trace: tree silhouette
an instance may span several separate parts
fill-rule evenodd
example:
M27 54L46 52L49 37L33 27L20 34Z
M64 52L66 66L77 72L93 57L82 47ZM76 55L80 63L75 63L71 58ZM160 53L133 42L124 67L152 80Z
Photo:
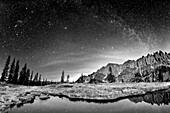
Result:
M37 85L38 79L38 73L36 73L36 75L34 77L33 81L33 85Z
M48 84L47 77L45 80L45 85L47 85Z
M43 78L42 85L45 85L45 78Z
M67 76L67 83L69 83L69 80L70 76L68 74Z
M61 83L64 83L64 70L62 73L61 79Z
M33 71L32 71L30 76L30 69L27 69L27 64L26 62L23 68L22 68L20 72L19 71L19 61L18 59L15 66L15 58L14 58L12 63L10 67L10 71L9 68L10 62L10 58L12 57L8 56L8 58L7 58L5 66L3 70L2 75L0 79L2 81L8 81L6 82L20 85L41 85L39 86L43 85L52 84L53 82L47 80L47 78L42 81L41 74L39 75L37 72L35 76L33 75ZM63 76L63 83L64 81L64 70L62 74ZM9 69L9 72L8 71Z
M11 65L8 79L8 82L11 83L15 73L15 57Z
M29 85L32 85L33 79L33 72L32 70L31 75L29 79Z
M6 77L8 77L8 72L10 61L10 57L9 55L6 61L5 68L3 70L1 78L1 81L5 81Z
M18 78L19 68L19 59L16 64L16 66L14 74L12 81L12 83L16 84L18 82Z
M39 76L39 80L38 80L40 87L42 85L41 82L41 73Z
M20 84L24 85L25 79L26 77L27 65L26 63L20 72L19 83Z
M27 69L24 82L25 85L29 85L29 81L30 73L30 69Z
M80 83L83 83L84 81L84 76L82 72L80 79ZM95 78L91 78L92 83L93 82Z
M24 75L23 68L22 69L20 72L18 82L19 84L23 84L24 79Z

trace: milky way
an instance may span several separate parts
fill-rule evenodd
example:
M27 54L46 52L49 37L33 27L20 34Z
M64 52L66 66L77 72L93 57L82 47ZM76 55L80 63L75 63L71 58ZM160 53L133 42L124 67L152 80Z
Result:
M60 78L62 70L65 70L66 75L70 73L71 79L77 78L81 73L88 74L109 63L122 63L129 59L136 59L142 55L159 50L170 52L169 46L170 38L169 39L170 31L170 3L166 0L162 0L157 2L153 0L114 0L110 1L104 0L24 0L11 0L5 1L0 0L0 70L2 70L7 56L10 55L14 58L19 59L21 67L27 62L30 69L40 73L45 77L56 80Z

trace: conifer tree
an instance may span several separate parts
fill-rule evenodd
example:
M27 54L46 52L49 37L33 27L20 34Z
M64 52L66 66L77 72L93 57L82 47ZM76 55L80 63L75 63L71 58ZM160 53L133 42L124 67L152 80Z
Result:
M47 85L48 84L47 77L45 80L45 85Z
M15 73L15 57L11 65L8 79L8 82L11 83Z
M41 74L39 76L39 81L38 79L39 82L40 87L42 85L41 82Z
M27 64L26 63L20 72L19 83L20 84L22 84L23 85L25 81L27 68Z
M31 75L29 79L29 84L32 85L33 79L33 72L32 70Z
M38 74L37 72L33 80L33 85L37 85L38 79Z
M84 81L83 76L85 75L81 74L80 81L80 83L83 83ZM92 79L94 80L93 77Z
M7 76L8 78L8 72L10 61L10 57L9 55L6 61L5 68L3 70L1 78L1 81L5 81L6 79Z
M61 79L61 83L64 83L64 70L62 73Z
M34 81L37 82L38 80L38 74L37 72L34 78Z
M67 83L69 83L69 80L70 76L68 74L67 76Z
M25 82L24 83L25 85L29 85L29 81L30 73L30 69L27 69L25 77Z
M30 81L32 81L33 77L33 71L31 72Z
M45 85L45 78L43 78L42 86L43 85Z
M24 74L23 67L21 71L20 71L18 83L21 84L25 83L24 82Z
M12 83L16 84L18 82L18 78L19 68L19 59L16 64L16 66L14 74L12 81Z

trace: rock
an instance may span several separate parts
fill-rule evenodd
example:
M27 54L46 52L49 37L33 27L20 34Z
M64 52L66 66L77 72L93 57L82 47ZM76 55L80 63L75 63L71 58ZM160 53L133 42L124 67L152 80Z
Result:
M37 91L33 91L32 90L31 95L38 96L42 95L40 94L42 93Z
M41 100L46 100L50 98L50 96L46 95L42 95L38 98Z
M16 104L17 107L19 107L23 106L23 102L22 101L18 101Z
M29 94L28 95L23 97L19 97L19 102L20 100L23 104L28 103L33 103L35 98L35 95Z

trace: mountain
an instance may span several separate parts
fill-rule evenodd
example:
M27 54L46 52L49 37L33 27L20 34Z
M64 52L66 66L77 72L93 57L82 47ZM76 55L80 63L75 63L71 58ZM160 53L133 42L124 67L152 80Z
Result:
M109 63L109 64L101 68L95 72L85 77L91 82L114 82L112 81L119 82L157 82L170 81L170 53L159 51L152 54L148 54L147 56L143 56L140 58L136 60L129 60L125 62L122 64ZM84 80L84 81L88 82L85 80Z
M148 94L142 96L134 97L129 98L130 101L135 103L144 102L152 105L157 104L159 106L163 104L165 105L169 105L170 101L170 91L168 90L164 91L160 91Z

